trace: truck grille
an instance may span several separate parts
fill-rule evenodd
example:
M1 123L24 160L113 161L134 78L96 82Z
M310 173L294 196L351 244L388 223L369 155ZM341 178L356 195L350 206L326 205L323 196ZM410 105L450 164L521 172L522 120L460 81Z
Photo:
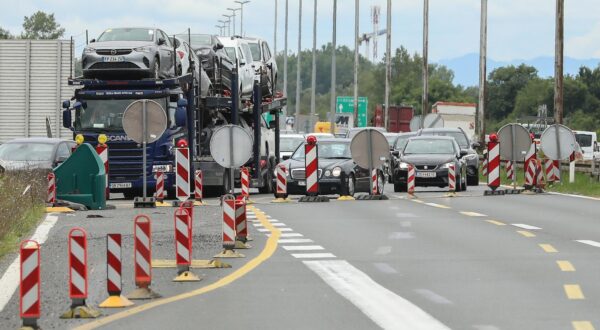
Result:
M129 143L115 143L109 144L109 173L110 181L136 180L141 177L142 173L143 151L134 141ZM146 175L150 177L152 166L151 148L147 147L147 151L148 157L147 162Z
M291 172L291 178L297 180L306 180L305 169L292 169ZM318 177L320 178L322 173L322 169L318 169Z

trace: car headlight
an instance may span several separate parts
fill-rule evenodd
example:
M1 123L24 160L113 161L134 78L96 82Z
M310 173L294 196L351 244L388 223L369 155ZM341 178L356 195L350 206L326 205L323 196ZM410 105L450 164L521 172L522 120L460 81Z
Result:
M335 177L339 177L341 175L342 169L340 167L336 167L332 170L331 174Z
M145 46L141 47L138 47L133 49L134 51L139 52L143 52L148 53L152 52L152 48L150 47Z
M445 169L449 168L451 164L454 164L451 162L447 162L449 163L446 163L440 166L440 168L445 168Z
M404 162L400 162L399 164L399 168L402 169L408 169L409 164Z
M466 160L473 160L478 158L478 155L476 154L467 154L469 155L465 155L463 158Z
M96 49L91 47L85 47L83 51L85 55L86 54L91 54L96 52Z
M168 164L164 165L153 165L152 170L153 172L162 171L163 173L166 172L173 172L173 167L171 164Z
M327 177L331 176L331 171L330 170L326 170L324 175Z

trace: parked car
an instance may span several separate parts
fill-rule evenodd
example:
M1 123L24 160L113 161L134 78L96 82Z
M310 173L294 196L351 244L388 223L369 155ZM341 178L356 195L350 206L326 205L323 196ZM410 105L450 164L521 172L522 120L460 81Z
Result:
M185 41L189 40L192 48L199 58L200 64L213 83L213 86L222 85L229 91L231 87L231 72L233 68L233 63L225 51L223 45L217 36L208 34L190 34L189 36L186 34L175 35Z
M250 49L247 43L242 39L233 37L229 38L223 37L218 37L224 46L224 50L232 61L237 69L239 85L240 97L243 99L249 99L252 94L255 76L255 72L252 66L253 60Z
M76 146L75 142L54 138L32 137L34 138L23 138L11 140L2 145L0 149L0 166L8 171L14 170L31 169L51 169L63 162L71 155L71 150Z
M300 145L304 143L305 139L304 134L285 134L280 136L280 160L286 160L290 158L292 154Z
M384 132L383 133L383 134L388 142L391 151L393 148L393 146L395 141L399 135L398 133Z
M180 64L180 68L178 70L180 74L188 74L192 72L192 62L194 69L194 76L200 83L200 96L205 97L211 93L212 93L212 84L208 76L202 67L199 62L199 58L191 48L187 41L178 37L171 38L171 40L175 45Z
M468 185L475 186L479 184L479 158L475 148L480 147L476 141L472 143L465 132L460 128L426 128L419 131L418 135L423 136L449 136L454 138L462 150L466 151L465 159L467 163L467 181Z
M400 192L407 191L407 173L409 164L415 167L415 186L431 186L446 187L448 184L448 168L450 164L455 164L456 182L456 191L462 191L467 189L467 164L464 158L467 154L466 150L460 148L460 147L454 138L443 136L418 136L409 138L402 152L395 150L393 152L394 156L399 157L399 162L397 167L393 169L393 176L394 192Z
M319 193L324 195L331 194L348 195L352 196L357 192L369 192L369 171L358 166L352 159L350 151L350 139L324 139L318 140L318 152L319 156L317 173L319 177ZM283 162L287 169L287 189L289 194L305 194L306 190L305 171L305 155L303 146L301 144L289 159ZM378 168L378 188L380 193L383 193L384 185L384 176L383 169Z
M173 55L173 46L167 34L160 29L152 28L114 28L105 30L97 39L92 39L89 45L84 48L82 56L82 70L85 78L106 78L104 77L127 79L146 77L157 79L175 76L175 61Z
M387 132L385 128L381 127L353 127L348 130L346 134L346 138L352 139L359 131L369 128L375 129L383 133Z
M262 91L263 95L271 95L273 91L273 87L276 86L278 75L278 69L274 54L272 54L267 41L259 38L244 38L248 45L252 54L255 73L260 74L263 78Z
M390 152L391 154L389 162L388 173L387 171L388 177L388 183L393 183L393 179L394 171L398 166L399 162L399 158L403 149L408 141L409 138L417 135L417 132L408 132L406 133L395 133L396 137L394 141L390 144ZM395 154L394 151L399 151Z

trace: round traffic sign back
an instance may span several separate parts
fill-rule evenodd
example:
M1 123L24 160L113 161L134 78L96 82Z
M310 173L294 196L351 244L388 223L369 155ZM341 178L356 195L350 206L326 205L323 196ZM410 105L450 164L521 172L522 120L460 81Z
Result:
M361 167L366 169L380 167L389 157L389 143L383 134L377 130L368 128L358 132L352 139L350 149L353 160Z
M568 158L574 151L577 143L574 135L571 129L563 125L555 124L547 127L542 134L540 138L540 146L545 155L550 159L555 160L560 160Z
M416 115L411 119L409 124L410 130L411 132L415 132L419 130L421 123L421 117L420 115Z
M530 149L532 141L528 130L520 124L512 123L504 126L499 130L497 134L500 144L500 155L503 160L516 161L523 160L528 150Z
M440 128L444 127L444 121L440 114L434 113L432 113L425 116L423 126L425 128Z
M146 143L152 143L159 139L167 128L167 117L164 108L156 101L145 99L140 100L136 100L129 105L124 112L122 120L123 128L126 134L133 140L139 143L143 143L144 121L143 111L146 110L146 121L147 129Z
M250 133L242 127L235 125L225 125L215 130L210 141L210 151L213 158L218 164L226 168L235 168L243 165L252 157L253 143L253 139Z

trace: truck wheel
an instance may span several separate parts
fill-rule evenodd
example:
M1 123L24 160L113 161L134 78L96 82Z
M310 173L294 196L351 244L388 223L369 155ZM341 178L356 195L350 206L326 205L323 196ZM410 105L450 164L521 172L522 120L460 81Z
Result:
M273 189L272 184L273 184L272 179L272 169L268 167L267 172L264 177L264 186L259 188L259 193L262 194L268 194L272 193Z

